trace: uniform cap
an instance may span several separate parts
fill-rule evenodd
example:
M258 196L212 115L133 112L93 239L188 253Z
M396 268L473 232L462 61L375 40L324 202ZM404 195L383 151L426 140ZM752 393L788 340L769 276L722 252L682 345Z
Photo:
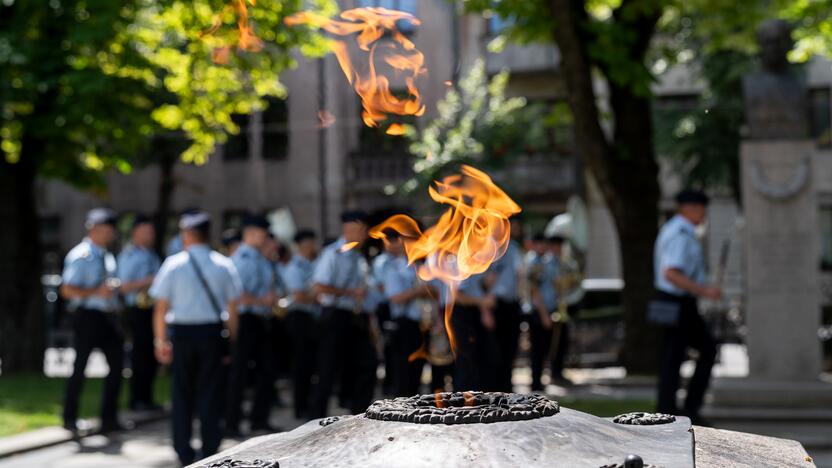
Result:
M112 210L108 208L96 208L89 211L87 214L85 222L85 226L88 230L97 225L108 224L115 226L117 218L116 213Z
M132 228L136 229L135 228L142 224L151 223L152 223L152 219L148 216L143 214L136 214L133 220L132 224Z
M367 220L367 215L365 211L359 210L350 210L342 213L341 218L342 223L355 222L362 223L366 224Z
M709 198L704 192L697 190L684 190L676 195L676 201L678 205L689 204L696 204L703 205L707 206L709 202Z
M294 242L299 243L305 240L310 239L314 239L317 237L314 231L307 229L302 229L297 232L294 237Z
M255 215L248 215L243 218L242 223L242 228L251 227L255 227L264 229L268 230L270 228L270 224L267 219L263 216Z
M222 246L228 247L234 243L241 242L242 238L241 239L241 234L239 230L234 228L230 228L223 231L221 239Z
M203 228L210 223L210 216L206 212L200 211L188 213L182 215L179 222L179 228L182 230L194 230Z

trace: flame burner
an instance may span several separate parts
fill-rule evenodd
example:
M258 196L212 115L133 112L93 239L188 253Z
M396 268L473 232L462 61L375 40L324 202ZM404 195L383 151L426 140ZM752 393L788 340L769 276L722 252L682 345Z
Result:
M559 404L541 395L525 395L513 393L487 392L445 392L434 394L421 395L376 401L366 411L365 416L370 419L425 424L443 424L448 425L486 423L529 420L556 415L559 411Z

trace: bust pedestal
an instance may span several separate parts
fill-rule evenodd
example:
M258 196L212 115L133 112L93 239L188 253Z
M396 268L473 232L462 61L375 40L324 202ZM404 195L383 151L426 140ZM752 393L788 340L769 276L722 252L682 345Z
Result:
M746 289L745 311L749 362L749 377L740 379L715 379L712 389L712 403L705 413L719 427L801 440L810 452L819 447L832 448L832 384L820 381L821 349L817 332L820 322L818 205L812 179L812 160L815 149L813 141L801 139L748 140L741 145L741 160L743 208L746 223L743 230Z

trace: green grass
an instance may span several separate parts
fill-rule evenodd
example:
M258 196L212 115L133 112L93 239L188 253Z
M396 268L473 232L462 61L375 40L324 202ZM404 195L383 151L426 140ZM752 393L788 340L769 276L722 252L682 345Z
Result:
M0 376L0 437L19 433L43 427L62 424L62 413L65 378L53 378L32 374L26 375ZM80 418L95 417L99 415L103 379L87 379L84 384L80 404ZM170 398L170 382L168 377L161 377L157 379L154 392L157 402L167 402ZM123 380L121 388L119 402L120 408L126 408L128 399L128 380Z

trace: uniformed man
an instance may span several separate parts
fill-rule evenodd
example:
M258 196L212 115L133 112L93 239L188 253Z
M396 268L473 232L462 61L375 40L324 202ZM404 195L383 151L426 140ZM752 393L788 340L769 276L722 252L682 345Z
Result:
M108 432L122 429L117 419L117 402L123 365L123 339L118 327L115 313L117 308L116 291L118 284L116 277L116 259L107 249L116 238L116 214L107 208L96 208L87 213L85 225L88 235L66 255L64 266L60 294L69 301L68 308L73 311L73 324L75 357L73 373L67 382L64 409L64 427L73 432L77 431L78 402L84 379L84 374L89 355L94 348L98 348L104 353L109 369L104 385L101 410L101 432Z
M366 262L359 249L367 237L366 215L360 211L349 211L342 214L342 235L338 240L324 248L316 265L313 275L313 291L322 306L321 329L321 344L319 349L318 368L319 379L313 394L310 411L311 418L319 418L327 415L330 396L337 378L355 364L357 346L353 341L356 336L356 315L362 314L362 304L367 293L366 279L362 273L366 269ZM363 395L358 395L358 386L342 389L342 395L348 398L353 413L362 411L366 409ZM341 379L342 384L354 380L348 375Z
M391 319L395 322L396 327L392 336L393 350L394 383L394 394L398 396L409 396L419 393L422 372L426 362L423 356L411 360L411 356L424 345L425 340L421 328L421 299L432 297L433 292L426 283L419 279L414 266L408 264L403 241L397 233L391 232L386 235L385 248L390 257L382 265L378 276L382 282L383 293L389 303Z
M147 292L160 266L160 260L152 249L155 241L155 231L151 218L138 214L134 219L131 234L131 242L123 249L118 258L118 276L121 283L120 291L123 295L132 342L131 353L132 376L130 382L130 408L139 411L161 409L153 401L153 386L158 364L154 356L152 316L152 302Z
M283 278L287 289L289 302L287 318L287 323L292 349L291 355L292 361L291 367L293 390L294 416L298 419L308 418L310 398L312 387L312 378L315 373L319 333L318 324L320 309L312 289L312 280L318 249L317 235L312 230L299 230L295 236L296 253L284 271Z
M255 394L249 417L252 432L271 431L268 420L274 397L274 358L271 337L271 321L272 308L277 302L277 296L275 292L275 272L270 261L264 257L261 252L268 240L269 222L262 216L249 216L244 219L242 229L242 242L232 258L240 278L243 292L238 302L238 308L240 317L238 339L233 349L229 385L226 420L226 434L231 437L239 436L243 395L251 362L255 363Z
M697 298L717 300L722 296L720 288L706 283L706 275L703 250L696 236L696 227L705 221L708 197L700 191L683 191L677 195L678 213L661 228L655 246L654 262L657 297L651 306L664 316L664 339L660 356L660 371L658 385L658 411L670 414L678 414L676 395L679 385L679 369L686 356L687 347L698 350L698 362L689 383L683 413L690 418L695 425L703 422L699 413L709 381L716 354L716 344L698 310Z
M459 284L450 320L456 347L455 372L453 380L454 391L495 391L496 375L494 371L498 352L494 332L495 326L494 309L496 302L495 296L485 293L483 286L483 274L471 276ZM443 305L448 299L448 293L443 288L442 299Z
M526 256L527 283L529 290L529 322L531 349L530 355L532 378L531 391L536 392L544 390L541 378L546 360L549 352L552 335L552 325L551 314L557 309L557 300L553 273L552 262L547 253L547 243L544 234L538 234L533 237L531 247Z
M154 312L154 343L157 359L164 364L172 363L173 376L172 389L172 423L174 448L181 463L186 466L196 460L196 454L191 445L192 425L195 410L199 414L202 446L200 458L209 456L217 452L221 439L221 418L223 378L222 361L228 357L228 341L235 338L238 319L235 302L241 294L240 281L232 261L209 247L210 222L207 213L196 212L182 217L179 224L185 250L165 260L150 289L150 295L156 300Z
M520 330L521 311L519 288L523 257L521 242L523 233L521 220L517 217L512 217L510 223L511 229L510 233L511 237L505 255L492 264L486 276L487 281L490 286L490 293L497 299L494 311L495 327L494 332L498 348L496 371L496 387L497 391L512 392L512 373L514 361L516 357Z
M390 254L383 249L379 254L374 257L371 262L370 275L370 289L375 288L379 295L376 307L375 314L381 330L383 343L384 377L382 384L382 392L386 395L395 395L395 355L396 351L393 337L396 326L395 322L391 317L389 303L383 292L383 280L382 276L386 262L391 258Z

